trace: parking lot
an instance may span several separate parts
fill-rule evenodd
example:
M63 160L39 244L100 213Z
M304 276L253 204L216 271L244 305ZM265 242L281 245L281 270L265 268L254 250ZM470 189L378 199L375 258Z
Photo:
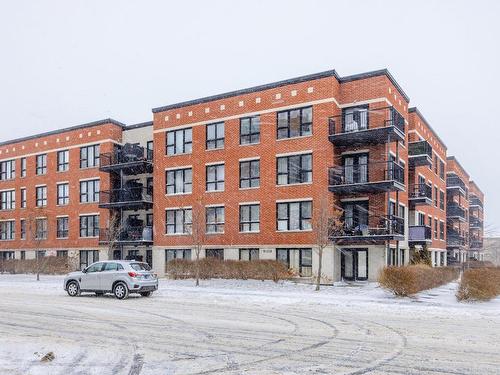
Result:
M462 305L453 300L454 284L420 295L414 299L395 299L374 284L357 287L326 287L319 293L313 292L310 285L249 281L203 281L201 288L194 288L192 280L180 281L161 280L159 292L149 298L130 298L121 302L109 296L104 297L86 296L71 298L62 290L62 277L44 275L39 283L32 275L0 275L0 374L136 374L376 374L498 374L500 356L497 347L500 330L500 300L480 305ZM40 357L51 351L56 356L53 361L41 362Z

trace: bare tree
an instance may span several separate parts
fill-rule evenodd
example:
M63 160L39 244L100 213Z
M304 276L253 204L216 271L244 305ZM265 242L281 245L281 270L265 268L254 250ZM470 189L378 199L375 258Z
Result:
M36 273L37 281L41 280L40 279L40 274L43 270L43 264L41 255L40 250L42 242L47 239L48 229L48 216L45 208L41 207L36 207L28 212L26 219L26 235L29 235L29 239L35 250L36 262Z
M205 209L201 198L196 201L192 208L191 215L191 229L190 233L193 247L195 251L195 279L196 277L195 285L199 287L200 271L200 258L201 252L205 243L206 238Z
M318 273L316 279L316 283L315 292L320 290L324 249L331 243L335 249L335 245L334 234L338 231L341 226L340 220L341 210L337 207L330 204L327 196L323 196L315 203L313 229L315 231L316 247L318 254Z
M124 226L121 219L119 212L111 212L109 219L109 224L107 236L108 246L108 254L112 259L114 248L116 244L120 239Z

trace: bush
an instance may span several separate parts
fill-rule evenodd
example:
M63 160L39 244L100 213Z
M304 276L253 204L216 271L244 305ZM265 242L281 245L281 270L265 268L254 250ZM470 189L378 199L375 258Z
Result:
M387 267L382 270L379 276L379 282L382 287L391 291L398 296L409 296L424 290L431 289L450 282L458 278L459 270L449 267L434 268L424 265L410 265L412 266L394 267Z
M477 268L465 270L463 274L457 295L457 299L460 301L485 301L493 299L500 294L500 267L489 267L487 268Z
M272 280L276 282L280 280L290 279L293 275L284 264L278 261L272 260L241 261L231 260L221 260L213 258L202 258L199 262L190 260L176 259L169 262L166 270L169 277L173 279L182 279L195 278L197 264L199 268L200 279L209 279L213 278L228 279L239 279Z
M70 271L69 261L67 257L46 256L39 259L39 263L37 263L37 259L12 259L0 261L0 273L9 273L13 274L20 273L37 273L38 268L40 270L40 274L64 274Z

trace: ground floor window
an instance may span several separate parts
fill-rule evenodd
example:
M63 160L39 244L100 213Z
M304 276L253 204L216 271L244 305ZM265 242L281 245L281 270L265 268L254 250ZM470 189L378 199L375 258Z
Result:
M58 258L59 257L68 257L68 251L66 250L58 250L56 254Z
M99 251L97 250L81 250L80 253L80 270L82 270L91 264L95 262L99 261Z
M38 258L42 258L46 256L46 251L44 250L40 250L36 251L36 257Z
M0 259L3 260L15 259L15 252L13 251L3 251L1 252L0 253Z
M206 257L209 258L215 258L220 260L224 260L224 250L222 249L206 249Z
M251 248L247 249L239 249L239 260L244 261L248 261L259 260L259 249L257 248Z
M396 249L394 248L389 248L387 252L387 266L395 266L397 265L396 260Z
M406 262L405 255L405 249L400 249L400 257L399 262L401 266L405 265L405 260Z
M287 248L283 249L276 249L276 259L284 263L291 269L298 271L300 277L308 277L312 276L312 249L308 248L302 249L292 249Z
M126 260L130 260L143 261L143 256L141 256L139 250L128 250L128 254Z
M166 249L165 252L165 265L167 270L168 268L168 263L173 260L178 259L191 260L191 249Z
M27 259L26 258L26 252L25 251L21 251L21 260Z
M350 281L364 281L368 279L368 249L341 249L341 275L342 279Z

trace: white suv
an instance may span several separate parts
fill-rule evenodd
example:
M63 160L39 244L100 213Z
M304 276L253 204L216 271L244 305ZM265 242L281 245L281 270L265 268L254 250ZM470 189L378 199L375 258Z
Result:
M158 281L157 277L151 270L150 266L146 263L134 261L127 261L117 260L115 261L107 261L97 262L92 264L81 271L69 273L64 280L64 288L71 297L80 295L81 292L92 292L98 295L102 295L106 293L113 293L117 299L124 299L128 297L129 293L138 293L148 298L152 293L158 289Z

